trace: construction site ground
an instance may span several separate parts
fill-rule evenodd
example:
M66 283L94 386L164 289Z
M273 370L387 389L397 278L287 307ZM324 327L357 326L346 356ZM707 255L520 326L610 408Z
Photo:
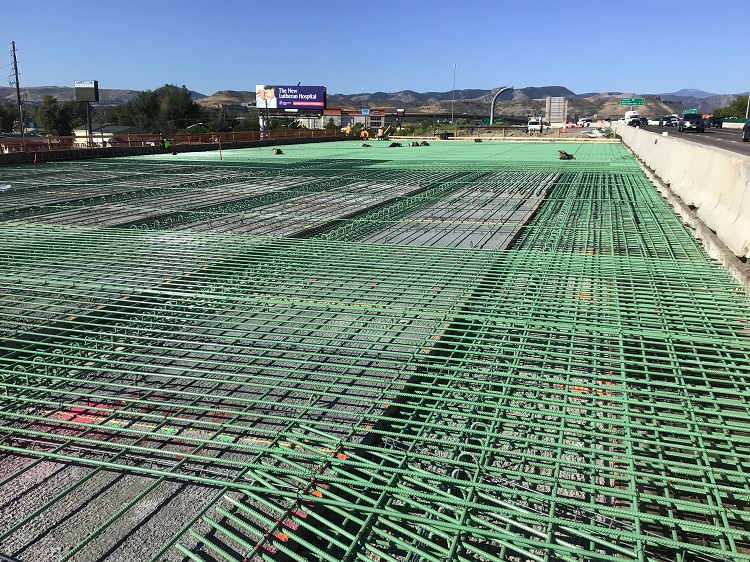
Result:
M0 279L0 558L23 561L379 561L750 561L750 302L746 293L691 235L619 141L584 138L551 143L429 141L427 145L390 147L390 141L348 141L258 148L2 167L0 175Z

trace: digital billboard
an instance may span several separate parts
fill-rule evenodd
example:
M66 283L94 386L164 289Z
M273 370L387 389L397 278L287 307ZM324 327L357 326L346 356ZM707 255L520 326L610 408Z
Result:
M90 80L86 81L74 81L75 97L75 101L95 102L99 101L98 81L94 80Z
M313 110L322 111L325 107L325 87L321 86L302 86L256 85L256 105L259 109L300 110Z

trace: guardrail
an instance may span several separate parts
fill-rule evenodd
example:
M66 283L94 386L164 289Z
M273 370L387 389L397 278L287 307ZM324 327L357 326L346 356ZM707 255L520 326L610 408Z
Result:
M335 137L342 134L337 130L294 129L296 130L271 131L267 132L253 131L169 135L159 134L95 134L88 136L78 136L12 137L0 138L0 153L6 154L15 153L41 153L67 150L148 147L161 147L191 145L225 145L257 141L272 141L276 140Z

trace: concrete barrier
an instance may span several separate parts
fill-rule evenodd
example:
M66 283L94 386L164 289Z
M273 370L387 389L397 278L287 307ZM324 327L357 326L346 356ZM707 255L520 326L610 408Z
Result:
M737 257L750 258L750 157L717 148L697 144L682 136L678 137L671 134L664 135L618 124L614 129L627 147L688 206L696 211L698 216Z

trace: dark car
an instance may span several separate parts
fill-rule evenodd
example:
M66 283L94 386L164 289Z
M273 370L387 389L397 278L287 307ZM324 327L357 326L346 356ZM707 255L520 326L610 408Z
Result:
M711 116L706 119L706 127L722 128L723 123L723 119L721 117Z
M742 140L746 142L750 140L750 120L747 120L744 125L742 131Z
M675 126L678 124L678 120L676 117L669 115L671 116L665 116L659 119L659 126Z
M684 132L689 130L693 130L697 132L705 132L705 123L701 115L696 113L685 113L679 121L678 126L678 132Z
M642 116L641 115L640 120L641 126L645 126L649 125L649 122L647 118Z

